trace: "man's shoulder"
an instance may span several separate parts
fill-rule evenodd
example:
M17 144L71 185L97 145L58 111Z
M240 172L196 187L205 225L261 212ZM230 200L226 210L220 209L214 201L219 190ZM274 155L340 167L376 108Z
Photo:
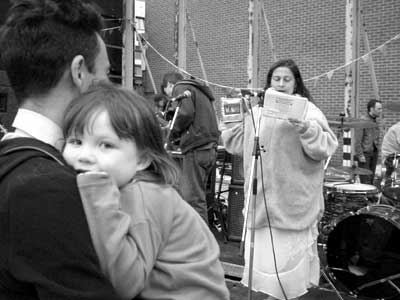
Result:
M206 97L210 99L210 101L214 101L215 99L210 88L202 82L190 79L187 79L176 82L175 89L181 91L188 89L194 88L202 92Z
M60 152L56 148L49 144L43 142L39 140L33 138L23 137L19 137L0 141L0 159L3 159L5 156L7 159L14 158L25 158L27 159L39 157L45 157L59 163L61 166L66 164Z
M396 132L400 130L400 122L398 122L396 123L390 127L390 131L391 130L397 131Z
M24 138L19 138L17 139L8 140L0 142L0 177L2 181L7 179L13 182L17 177L20 182L28 182L32 181L36 182L45 179L54 180L61 177L66 177L61 181L68 181L68 178L75 177L72 169L66 166L59 151L51 146L34 139Z

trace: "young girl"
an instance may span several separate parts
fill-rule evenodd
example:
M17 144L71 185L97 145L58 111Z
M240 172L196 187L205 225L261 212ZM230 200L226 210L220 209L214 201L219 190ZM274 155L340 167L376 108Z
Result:
M338 144L335 134L331 131L324 114L309 100L305 120L291 119L285 120L262 116L259 133L260 146L264 146L265 151L260 152L261 167L257 173L258 183L256 197L254 253L252 289L271 295L270 299L294 299L306 293L308 288L319 283L319 259L317 250L318 222L322 215L324 207L323 192L324 160L334 153ZM252 156L254 133L253 123L250 115L246 115L243 122L223 131L222 138L227 151L236 154L243 154L245 177L245 196L249 188ZM311 97L303 82L298 67L291 59L277 61L269 70L265 89L271 88L279 92L292 95L296 94L311 100ZM249 260L251 229L249 220L247 227L245 254L245 266L242 282L247 286L249 279ZM259 107L254 107L254 116L258 115ZM253 213L250 206L249 217ZM276 271L279 275L279 282Z
M77 180L90 229L93 242L103 270L109 278L119 294L124 298L131 299L138 295L142 299L229 299L229 293L225 283L223 270L219 258L219 247L212 233L196 211L181 198L173 187L178 181L178 172L163 146L161 131L152 107L144 98L129 90L106 83L99 83L89 91L73 101L66 111L63 127L66 143L63 153L66 160L79 174Z

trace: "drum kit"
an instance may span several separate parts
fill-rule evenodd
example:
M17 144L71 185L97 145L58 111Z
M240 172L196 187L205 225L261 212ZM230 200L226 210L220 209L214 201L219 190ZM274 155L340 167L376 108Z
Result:
M325 211L319 224L320 237L319 242L323 249L322 267L321 272L334 289L339 298L343 299L340 294L344 294L361 299L400 299L400 167L398 163L400 159L400 155L394 154L391 158L392 168L387 172L379 188L373 185L358 183L358 175L371 175L372 171L355 166L351 167L325 167L324 188ZM337 126L343 128L373 128L372 122L352 120L328 121L331 126Z

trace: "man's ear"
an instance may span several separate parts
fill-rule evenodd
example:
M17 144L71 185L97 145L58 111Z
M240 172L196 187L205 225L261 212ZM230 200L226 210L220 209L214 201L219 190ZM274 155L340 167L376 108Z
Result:
M71 74L72 80L75 86L77 86L80 90L83 85L83 81L85 73L84 71L85 67L85 61L83 56L82 55L78 55L73 58L73 59L70 66L71 70Z

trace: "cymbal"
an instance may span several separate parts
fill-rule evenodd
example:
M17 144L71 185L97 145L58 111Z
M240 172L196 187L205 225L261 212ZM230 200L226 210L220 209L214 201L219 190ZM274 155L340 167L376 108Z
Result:
M350 176L350 173L347 171L338 168L341 168L339 167L334 167L330 166L325 170L325 174L326 176L339 177L343 177Z
M378 126L376 123L371 121L353 118L343 118L343 121L341 118L337 118L333 120L328 119L328 123L330 126L342 128L374 128Z
M328 167L325 171L324 176L324 180L327 181L334 182L338 182L349 181L351 178L351 174L348 172L341 170L339 170L334 167Z
M338 167L333 167L338 171L339 171L347 173L351 175L372 175L373 173L371 170L354 166L350 167L342 166L336 166Z

